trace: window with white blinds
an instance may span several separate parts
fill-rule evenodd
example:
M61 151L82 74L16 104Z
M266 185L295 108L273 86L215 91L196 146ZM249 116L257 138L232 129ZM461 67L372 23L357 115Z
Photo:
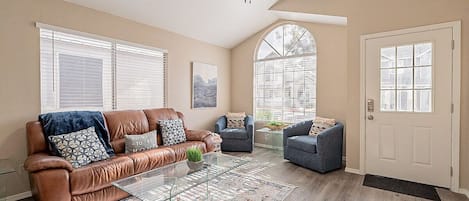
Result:
M41 109L43 113L47 112L77 110L98 110L133 109L156 108L165 106L166 52L152 48L145 48L135 45L124 44L112 39L106 40L85 36L67 33L41 28L40 33L40 61L41 83Z
M316 115L316 44L311 34L305 28L295 25L287 24L276 28L265 37L258 48L257 55L257 59L254 64L255 68L255 111L257 121L279 121L292 123L308 119L313 119Z

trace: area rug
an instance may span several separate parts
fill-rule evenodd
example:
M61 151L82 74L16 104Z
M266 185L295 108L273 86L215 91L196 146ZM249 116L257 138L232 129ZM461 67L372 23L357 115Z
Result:
M264 173L265 171L266 170L274 166L275 164L271 162L267 161L263 161L249 157L240 157L244 160L250 161L249 162L233 170L235 172L243 174L248 174L267 179L268 179L272 178L269 175Z
M178 195L174 200L181 201L207 200L220 201L282 201L297 187L292 185L271 181L259 178L252 175L244 174L233 172L229 172L211 180L208 186L208 190L210 193L208 199L206 194L207 190L207 185L198 185ZM138 201L140 200L134 197L130 197L123 200L124 201Z
M379 176L372 175L366 174L363 184L365 186L376 188L389 191L410 195L418 197L436 201L440 201L440 198L434 186L423 184L412 182L396 179Z

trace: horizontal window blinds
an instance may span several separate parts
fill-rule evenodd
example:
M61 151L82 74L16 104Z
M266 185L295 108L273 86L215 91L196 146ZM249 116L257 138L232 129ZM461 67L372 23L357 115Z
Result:
M165 53L157 51L144 49L126 45L116 44L116 77L117 99L117 108L122 109L135 109L148 108L163 107L165 102L164 93L165 75Z
M165 93L166 53L162 51L125 44L113 41L104 40L40 28L40 57L41 87L41 108L43 113L48 112L74 110L102 110L125 109L138 109L165 106Z

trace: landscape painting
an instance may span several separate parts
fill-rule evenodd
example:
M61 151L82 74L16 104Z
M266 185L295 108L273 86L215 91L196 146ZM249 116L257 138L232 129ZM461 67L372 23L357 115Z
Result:
M193 62L192 70L193 74L192 105L193 108L213 108L217 107L217 66L198 62Z

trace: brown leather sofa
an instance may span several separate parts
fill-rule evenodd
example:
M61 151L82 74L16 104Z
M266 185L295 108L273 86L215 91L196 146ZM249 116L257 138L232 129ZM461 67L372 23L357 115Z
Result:
M183 114L169 108L160 109L136 110L104 112L104 116L110 136L111 144L117 156L106 160L93 163L75 170L69 162L60 157L52 156L49 152L48 145L45 140L40 122L34 121L26 123L27 135L28 156L24 165L30 176L30 182L33 198L37 201L86 201L117 200L127 197L128 194L112 186L111 182L185 159L185 152L188 147L199 147L205 152L212 152L221 139L216 136L212 136L209 131L186 130L187 142L171 146L162 146L162 141L158 123L159 120L183 118ZM155 129L158 129L158 148L136 153L125 154L124 135L129 134L142 134Z

